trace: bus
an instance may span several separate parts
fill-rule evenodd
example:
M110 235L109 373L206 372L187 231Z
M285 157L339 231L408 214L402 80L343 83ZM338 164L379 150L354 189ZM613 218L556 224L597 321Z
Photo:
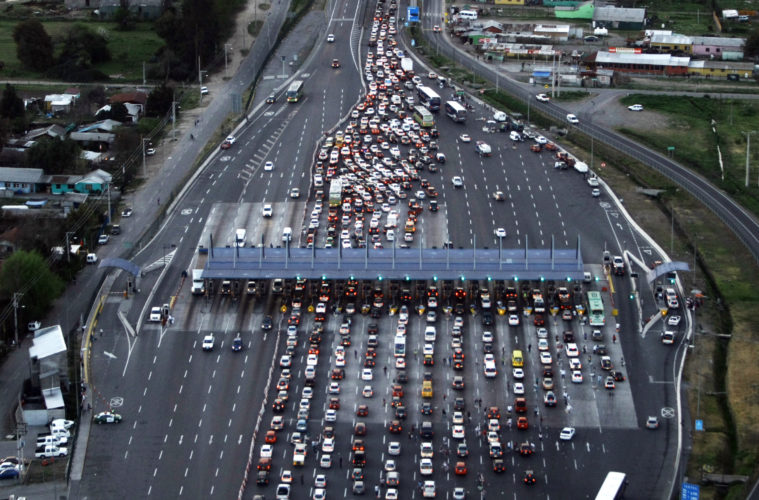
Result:
M600 292L596 291L589 291L587 294L589 326L602 326L605 324L604 307Z
M596 500L615 500L623 498L624 493L627 483L625 473L617 472L608 472L605 480L596 496Z
M302 96L303 92L303 86L304 82L300 80L295 80L297 81L293 81L286 92L287 102L292 103L298 102Z
M467 114L466 109L459 103L455 101L447 101L445 104L445 110L446 114L449 118L455 122L460 123L465 122Z
M424 86L418 86L417 90L420 103L427 107L431 111L435 112L440 109L441 101L440 97L435 91L428 87Z
M394 347L394 357L405 357L406 349L406 337L401 335L395 336Z
M413 116L415 121L425 128L432 128L435 124L434 119L432 115L428 109L423 106L415 106Z

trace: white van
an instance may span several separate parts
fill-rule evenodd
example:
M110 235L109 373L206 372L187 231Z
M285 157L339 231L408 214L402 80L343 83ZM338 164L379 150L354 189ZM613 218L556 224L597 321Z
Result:
M89 264L93 264L97 263L98 259L96 254L94 253L88 253L86 257L86 262Z
M237 229L235 235L235 245L238 247L245 247L246 229L240 228L242 229Z
M427 325L425 329L424 336L424 341L427 342L434 342L436 339L436 327L431 325Z
M477 11L473 10L461 10L458 15L460 19L469 20L477 20L478 16Z
M511 131L509 136L512 141L518 142L522 141L522 138L520 134L516 131Z
M315 175L314 176L314 186L317 187L322 187L323 185L323 179L322 175L318 174L317 174Z
M484 366L484 374L486 378L495 378L497 374L497 370L496 367L495 362L491 360L486 360Z
M282 241L284 242L288 242L292 240L292 228L290 227L285 227L283 230Z

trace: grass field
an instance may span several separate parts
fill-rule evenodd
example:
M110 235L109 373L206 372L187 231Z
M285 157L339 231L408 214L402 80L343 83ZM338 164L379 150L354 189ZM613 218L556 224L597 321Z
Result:
M142 81L142 62L149 62L158 49L163 45L163 41L156 35L150 23L138 23L135 30L129 31L117 31L113 29L114 24L105 22L86 22L85 25L106 37L111 54L112 60L95 68L117 80L125 80ZM6 64L0 73L3 77L21 79L37 79L44 78L42 74L26 69L16 57L16 45L11 34L18 21L0 20L0 60ZM73 23L65 21L43 21L44 27L54 41L59 40Z

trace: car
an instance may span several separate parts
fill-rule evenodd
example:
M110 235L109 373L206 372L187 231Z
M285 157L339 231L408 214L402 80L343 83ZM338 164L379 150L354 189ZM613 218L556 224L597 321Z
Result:
M420 454L422 458L432 458L434 455L434 451L433 444L430 442L422 442L420 446Z
M373 373L371 369L370 368L366 368L362 370L361 376L361 380L365 381L369 381L373 380Z
M505 201L505 193L504 195L503 191L495 191L493 194L493 199L496 201Z
M454 188L459 188L463 187L463 179L459 176L454 176L451 181Z
M508 324L511 326L518 326L520 321L519 316L516 314L510 314L508 318Z
M210 92L209 91L208 87L204 86L201 86L200 89L200 94L202 95L206 95Z
M553 379L552 377L543 377L542 382L542 386L544 390L551 390L554 388L554 384Z
M264 203L262 209L262 216L265 217L272 217L273 213L272 203Z
M624 381L626 380L624 375L621 371L611 370L609 375L613 377L615 381L619 382Z
M104 245L108 243L110 238L109 235L105 234L101 234L98 238L98 242L96 242L100 245Z
M337 69L341 67L339 59L335 58L336 59L333 59L331 63L331 67Z
M388 445L388 454L392 456L396 456L400 455L401 447L401 446L400 442L396 441L391 441Z
M432 475L434 471L432 459L428 458L422 458L420 461L420 475L427 476Z
M440 26L438 25L434 25L432 29L434 33L440 33L442 31Z
M266 98L265 103L267 104L271 104L276 102L276 96L273 94L271 94Z
M268 172L273 171L274 167L274 165L272 161L266 161L264 165L264 171Z
M636 112L643 111L644 109L643 105L639 104L636 104L628 106L628 110Z
M276 500L289 500L290 496L290 484L286 483L280 483L277 487L275 494Z
M481 156L490 156L492 153L492 149L490 145L483 141L478 141L476 142L475 151Z
M385 495L385 500L398 500L399 498L399 494L397 489L395 488L388 488Z
M560 433L560 440L568 441L573 439L574 436L576 431L574 427L563 427Z
M602 356L600 360L600 364L602 369L608 371L612 370L613 369L613 365L609 356Z
M305 419L298 419L296 423L296 430L299 432L306 432L307 430L307 420Z
M75 424L75 422L71 420L59 419L55 419L50 422L49 426L52 430L52 428L62 428L68 430L72 428ZM7 459L2 459L0 462L7 462Z
M329 35L328 33L326 40L328 43L332 43L335 42L335 35L331 33Z
M467 134L464 133L459 136L459 140L463 143L470 143L471 141L471 137Z
M550 97L547 95L542 93L536 95L536 99L541 102L546 102L550 101Z
M579 120L576 115L570 113L566 115L566 119L569 123L574 124L579 124Z
M453 500L465 500L466 498L466 490L462 487L459 486L454 488L452 495Z
M328 409L325 414L324 420L327 422L335 422L337 419L337 411L334 409Z
M99 424L118 423L122 422L122 416L111 411L107 411L96 414L94 418L94 421Z
M523 380L524 378L524 370L521 368L513 368L512 371L513 378L516 380Z
M575 371L579 370L582 368L582 364L580 359L579 357L569 358L569 364L570 370Z
M579 350L577 344L575 343L569 342L571 343L567 343L565 349L567 357L578 357L579 355Z
M362 391L362 396L366 398L371 398L373 395L373 390L371 386L369 385L365 385Z
M212 351L214 348L215 339L213 334L209 334L204 337L202 343L202 350L205 351Z
M433 498L436 496L436 492L435 481L431 480L428 480L423 482L422 489L422 494L423 498Z
M538 338L541 339L547 339L548 334L548 330L545 328L537 328L536 333Z
M320 488L326 488L327 484L327 479L325 475L323 474L318 474L315 478L315 487Z
M323 468L331 468L331 463L332 465L331 458L331 454L323 454L320 459L320 467Z
M505 228L501 227L500 227L495 230L495 234L497 238L505 238L507 235Z
M163 319L162 311L160 307L152 307L150 312L149 319L150 322L159 322Z
M572 383L582 383L583 381L583 376L581 371L577 370L573 370L572 372L571 379Z
M339 394L340 392L340 387L338 382L331 382L328 388L328 393L331 394Z
M540 352L540 363L544 365L548 365L552 364L552 358L550 353L548 352L542 351L544 352Z
M604 383L604 387L607 389L611 390L615 389L615 381L613 377L609 376L607 376Z
M552 391L548 391L544 396L544 405L547 407L552 407L556 406L556 399L555 395Z
M669 316L667 322L668 326L678 326L680 323L682 318L678 315L671 315L673 316Z
M265 444L261 446L260 451L260 457L263 458L272 458L273 452L273 446L269 444Z
M274 416L271 421L270 425L270 429L277 431L282 430L284 427L284 417L282 416Z
M133 213L133 209L131 207L127 207L122 210L121 215L123 217L131 217Z
M659 426L659 422L657 417L655 416L649 416L646 421L646 428L649 429L657 429Z
M452 428L452 435L453 439L457 439L461 440L465 439L465 430L463 425L454 425Z
M299 188L292 188L289 194L290 198L296 199L300 197L300 192Z
M284 354L286 355L282 355L279 362L279 366L282 368L287 368L291 366L292 362L292 358L290 355Z
M455 376L453 379L452 384L452 388L455 390L463 390L465 386L464 379L462 376Z
M402 432L402 425L399 420L392 420L389 425L388 428L389 432L393 434L398 434Z
M405 358L400 357L395 359L395 367L398 369L404 369L406 366Z
M512 389L514 394L517 395L521 395L525 394L525 390L524 385L522 382L515 382Z
M365 436L367 432L367 428L365 423L361 422L358 422L354 427L354 435L359 436Z
M593 188L591 192L592 196L592 197L597 198L601 196L601 192L600 188Z

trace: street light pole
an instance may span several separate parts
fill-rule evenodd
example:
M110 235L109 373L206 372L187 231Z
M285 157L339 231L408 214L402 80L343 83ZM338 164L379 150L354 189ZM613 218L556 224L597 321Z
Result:
M14 292L12 298L12 302L14 309L14 332L15 346L18 347L19 343L18 333L18 329L17 312L20 305L19 301L24 294L19 292Z
M749 175L750 153L750 135L757 132L753 130L751 131L741 132L746 135L747 142L746 153L745 179L745 187L749 187Z

